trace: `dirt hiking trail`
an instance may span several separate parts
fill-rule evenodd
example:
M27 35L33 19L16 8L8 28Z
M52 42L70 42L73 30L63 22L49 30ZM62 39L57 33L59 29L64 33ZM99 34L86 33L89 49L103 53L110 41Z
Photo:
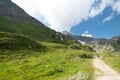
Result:
M95 77L96 75L95 80L120 80L120 75L112 69L101 60L100 59L96 57L94 60L93 64L96 69L95 72Z

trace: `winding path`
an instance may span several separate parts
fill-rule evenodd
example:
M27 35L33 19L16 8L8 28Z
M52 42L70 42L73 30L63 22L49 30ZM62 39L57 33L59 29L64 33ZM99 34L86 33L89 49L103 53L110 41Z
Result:
M94 60L93 64L96 69L95 72L95 77L96 75L95 80L120 80L120 75L112 69L101 60L96 57Z

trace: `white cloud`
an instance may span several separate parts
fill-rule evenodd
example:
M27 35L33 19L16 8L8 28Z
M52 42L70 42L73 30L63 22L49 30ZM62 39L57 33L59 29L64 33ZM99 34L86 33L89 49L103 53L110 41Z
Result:
M105 9L106 5L106 3L107 2L103 1L98 4L96 5L98 6L94 6L91 8L89 16L92 17L94 17L99 14L103 12L102 11Z
M116 0L118 1L112 5L114 10L116 10L120 15L120 0Z
M89 37L93 37L92 34L89 34L88 31L84 31L86 32L80 35L82 36Z
M64 30L70 31L71 27L75 25L80 24L78 23L84 20L87 20L89 15L89 11L91 7L91 6L94 2L94 0L11 0L13 1L19 5L23 8L24 8L24 10L33 16L39 17L37 16L39 15L35 16L37 15L33 15L37 12L39 12L39 14L45 17L46 21L49 21L47 22L51 25L50 27L58 31L66 31ZM36 8L37 6L37 9L34 10L34 6ZM32 7L30 6L33 5Z
M40 12L39 13L43 15L45 15L45 16L47 20L51 25L51 29L52 28L59 31L66 31L64 30L70 31L70 28L75 25L76 25L83 20L87 20L88 19L89 11L90 7L94 1L94 0L70 0L72 1L68 0L46 0L41 4L45 4L41 6L42 5L38 6L42 9L38 11ZM40 1L36 0L37 3L40 3L38 2Z
M80 36L88 37L92 37L92 35L90 34L83 34Z
M35 17L38 19L40 19L37 17L42 16L44 16L45 22L46 24L46 22L52 26L48 26L58 31L70 31L71 27L76 25L83 21L85 21L89 19L90 18L97 16L97 15L102 13L104 9L108 6L111 6L113 9L115 11L119 13L120 13L120 0L103 0L94 6L92 5L96 2L101 0L12 0L12 1L16 3L23 8L26 12ZM105 19L108 20L113 19L109 17L109 18Z
M113 17L114 16L109 16L107 17L102 21L103 23L107 21L110 21Z

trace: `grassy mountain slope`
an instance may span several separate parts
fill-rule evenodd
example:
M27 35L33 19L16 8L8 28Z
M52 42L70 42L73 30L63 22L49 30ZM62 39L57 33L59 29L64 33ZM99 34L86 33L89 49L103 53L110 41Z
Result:
M25 35L35 40L42 41L59 41L60 43L61 39L61 35L63 39L66 40L72 40L72 38L68 36L66 36L60 33L56 32L53 30L47 28L43 25L38 25L26 23L16 22L9 19L5 17L1 16L0 17L0 31L4 32L8 32L20 34Z
M51 32L53 31L49 32L51 31L45 28L44 27L43 25L42 27L37 25L24 23L16 22L6 18L7 17L4 17L0 16L0 31L7 32L16 33L28 36L36 40L47 40L48 39L49 41L49 37L50 33L51 35L55 34Z
M19 7L12 2L10 1L12 0L0 0L0 31L4 32L8 32L20 34L25 35L35 40L44 41L56 41L61 42L61 35L62 37L64 40L64 41L67 40L72 40L72 38L68 36L66 36L60 33L55 31L48 28L40 22L34 18L30 16L24 11Z
M41 51L39 50L44 51L45 47L41 44L27 37L16 34L10 33L0 32L0 51L8 51L6 50L10 51L14 51L18 50L16 51L25 50L36 50Z
M83 45L74 43L68 46L68 45L59 44L59 43L42 42L42 44L38 43L38 42L31 39L27 37L16 34L3 32L0 32L0 80L23 80L59 80L74 79L78 78L77 76L82 79L92 79L93 70L92 65L92 58L94 54L94 52L91 48L86 45Z
M88 80L92 79L93 70L92 65L92 59L94 55L94 50L90 47L86 45L78 44L70 37L68 36L55 31L48 28L38 21L27 14L20 8L9 0L0 0L0 80L68 80L66 79L74 80L78 79L76 78ZM65 43L66 44L61 44L61 43ZM70 45L65 45L68 44Z
M38 43L38 42L31 39L27 37L20 35L11 33L1 32L0 33L0 80L42 80L61 80L74 79L76 80L79 76L79 78L84 79L91 80L92 78L93 71L92 64L92 58L94 54L94 52L91 47L86 46L88 45L83 45L74 43L68 46L68 45L59 44L59 43L42 42L42 44Z

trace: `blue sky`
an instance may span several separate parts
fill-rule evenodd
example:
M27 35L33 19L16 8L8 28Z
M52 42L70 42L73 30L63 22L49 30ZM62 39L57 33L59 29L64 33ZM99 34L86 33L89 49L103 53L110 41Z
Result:
M120 35L120 14L119 14L116 12L114 12L114 17L109 21L103 22L104 17L105 18L112 13L113 13L111 7L107 7L103 12L104 13L100 14L97 16L93 18L88 19L90 20L84 21L81 23L75 26L74 25L70 31L72 34L76 35L80 35L84 33L86 31L90 32L88 33L90 34L94 36L92 37L99 38L109 38Z
M72 34L76 35L80 35L85 33L85 31L88 31L90 36L92 36L96 38L110 38L114 36L120 35L120 0L11 0L23 9L30 15L34 17L43 23L48 27L50 27L50 28L60 32L65 31L71 32Z

